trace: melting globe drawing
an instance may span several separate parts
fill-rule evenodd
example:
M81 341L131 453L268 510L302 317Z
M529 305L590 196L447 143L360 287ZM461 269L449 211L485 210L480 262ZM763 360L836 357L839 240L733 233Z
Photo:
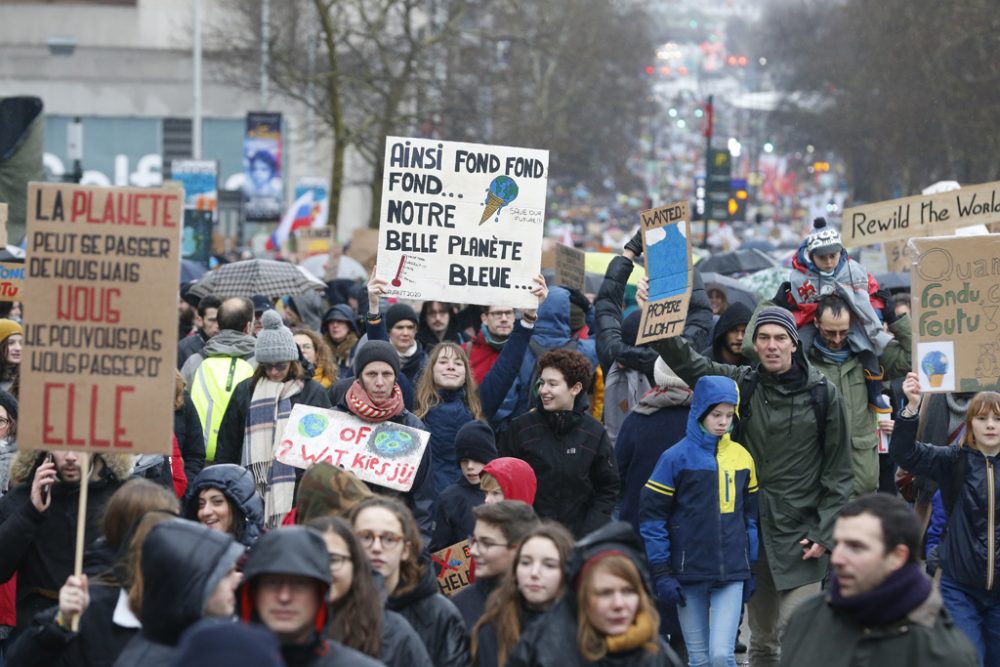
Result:
M300 435L307 437L316 437L320 435L326 430L329 425L329 421L327 417L319 414L307 414L300 422L298 428Z
M480 225L484 224L488 219L502 208L517 198L519 192L519 188L514 180L507 176L501 175L493 179L487 192L487 199L484 203L484 210L480 221Z
M925 355L921 362L921 368L929 380L932 387L941 387L943 379L948 370L949 365L947 356L942 351L934 350Z
M411 434L405 431L385 429L375 433L372 442L374 450L379 455L392 458L407 455L412 451L417 442Z

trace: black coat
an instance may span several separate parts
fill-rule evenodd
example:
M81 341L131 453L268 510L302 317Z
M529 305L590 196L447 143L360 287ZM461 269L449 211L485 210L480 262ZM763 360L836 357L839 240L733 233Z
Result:
M429 564L429 558L423 557L422 562L425 569L424 576L414 589L396 596L389 597L386 604L387 608L400 614L407 620L422 640L435 667L467 667L469 659L466 631L462 617L455 605L439 592L433 569Z
M658 354L649 347L639 347L626 344L622 336L622 327L624 296L627 281L633 268L633 261L621 256L614 258L609 264L595 300L596 351L605 379L613 363L619 363L627 367L644 373L652 385L653 382L653 370Z
M282 645L281 651L286 667L380 667L382 663L360 652L329 639L322 639L315 635L310 643L302 645Z
M477 649L475 659L473 663L473 667L503 667L499 661L499 640L493 623L480 627L477 636ZM519 610L520 628L522 637L537 619L544 617L544 613L530 610L522 605Z
M190 484L205 465L205 442L200 418L189 394L185 393L183 406L174 411L174 432L183 461L185 473Z
M432 553L462 541L472 534L475 523L473 509L484 503L484 495L479 486L473 486L463 477L459 481L446 488L434 503L433 532L429 550Z
M180 339L177 346L177 369L180 370L189 357L199 352L204 348L206 341L203 331L199 329L196 333Z
M0 581L7 581L17 572L17 617L19 630L29 627L36 614L51 607L57 598L58 591L73 570L77 516L79 500L79 485L58 483L53 486L51 504L44 513L37 512L30 499L30 488L39 459L25 472L15 470L31 456L32 452L22 452L12 469L12 479L25 479L0 500ZM89 482L86 524L86 546L90 545L100 536L105 505L121 484L118 475L125 476L124 468L106 463L97 480ZM121 462L122 457L108 457L108 461ZM52 596L40 595L36 590L48 591Z
M89 588L90 602L86 612L81 617L78 633L73 633L58 626L55 622L58 606L37 614L31 627L21 635L6 654L7 664L25 667L111 667L121 652L138 630L115 625L112 620L121 589L116 586L91 584Z
M241 464L242 453L247 415L252 397L251 384L254 378L250 377L239 383L234 389L220 425L215 458L215 463L226 463ZM299 404L329 409L331 406L325 389L318 383L311 379L305 379L302 391L290 398L292 407Z
M452 601L459 610L465 622L467 633L470 633L485 611L487 599L501 581L502 577L478 578L472 585L465 588L453 597Z
M502 436L499 446L500 456L512 456L526 461L534 471L539 484L533 508L540 517L557 520L579 538L609 522L619 495L619 478L612 445L602 424L589 415L578 410L550 412L536 409L515 418Z
M382 618L382 637L379 660L388 667L433 667L433 664L420 637L405 618L401 614L384 608Z

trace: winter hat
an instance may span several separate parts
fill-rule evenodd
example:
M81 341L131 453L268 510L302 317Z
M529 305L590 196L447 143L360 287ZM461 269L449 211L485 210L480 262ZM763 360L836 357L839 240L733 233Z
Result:
M329 322L336 321L340 321L348 323L355 334L360 334L358 329L357 318L353 310L346 304L341 303L333 306L323 315L322 324L324 329Z
M419 322L418 316L413 308L405 304L397 303L392 306L386 311L385 318L387 331L391 331L393 327L401 321L411 320L416 327Z
M638 335L641 317L641 310L634 311L622 321L621 328L622 342L629 346L635 346Z
M756 336L757 332L762 325L767 324L775 324L780 326L787 330L793 342L798 346L799 340L798 331L793 318L789 311L784 308L777 306L768 306L759 311L754 331L754 339Z
M269 310L264 312L262 319L263 328L257 336L255 352L255 358L258 363L278 363L295 361L299 359L299 350L289 329L282 324L281 316L275 310Z
M0 390L0 407L3 407L6 411L9 417L15 420L18 420L18 400L12 395L6 391Z
M475 420L462 425L455 438L455 446L456 458L459 462L466 458L485 464L489 463L498 457L498 453L495 443L495 435L489 425L481 421Z
M369 340L356 352L353 366L355 377L360 378L365 367L369 364L376 361L382 361L389 364L392 368L397 378L400 374L399 357L398 353L392 345L386 341L378 340Z
M828 227L825 218L819 217L814 220L814 232L807 237L806 242L806 254L810 259L816 252L822 255L837 252L843 249L842 241L839 232L835 229Z
M180 295L181 299L194 308L198 307L201 298L192 293L191 290L198 281L196 279L180 284Z
M23 336L23 327L17 322L10 319L2 318L4 319L0 319L0 343L8 339L10 336L15 334Z
M686 384L676 374L662 358L658 357L655 362L654 367L654 380L657 387L663 387L669 384L673 385L682 384Z
M329 516L343 516L354 506L373 494L370 489L351 472L325 462L318 462L306 470L301 479L297 493L297 506L296 523L303 524L314 518Z
M253 295L251 299L254 305L255 314L260 314L268 310L273 310L273 303L267 296L257 294L259 295Z
M237 664L243 667L281 667L285 665L280 650L280 645L275 635L261 625L236 623L219 619L203 619L184 632L179 643L177 659L173 664L188 667L215 667L222 664Z

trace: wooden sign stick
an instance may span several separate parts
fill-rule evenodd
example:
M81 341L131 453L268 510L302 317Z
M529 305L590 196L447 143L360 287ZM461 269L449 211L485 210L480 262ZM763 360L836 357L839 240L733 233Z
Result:
M90 477L90 453L79 453L81 475L78 510L74 568L74 576L81 577L82 573L86 524L86 516L88 493ZM71 627L73 632L78 632L81 614L77 614L72 618Z

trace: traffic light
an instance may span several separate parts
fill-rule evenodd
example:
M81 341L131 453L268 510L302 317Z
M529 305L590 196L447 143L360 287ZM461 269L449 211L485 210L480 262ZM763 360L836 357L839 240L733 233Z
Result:
M728 214L731 221L745 221L748 201L748 194L747 181L744 179L733 179L731 183L731 195L727 203Z

